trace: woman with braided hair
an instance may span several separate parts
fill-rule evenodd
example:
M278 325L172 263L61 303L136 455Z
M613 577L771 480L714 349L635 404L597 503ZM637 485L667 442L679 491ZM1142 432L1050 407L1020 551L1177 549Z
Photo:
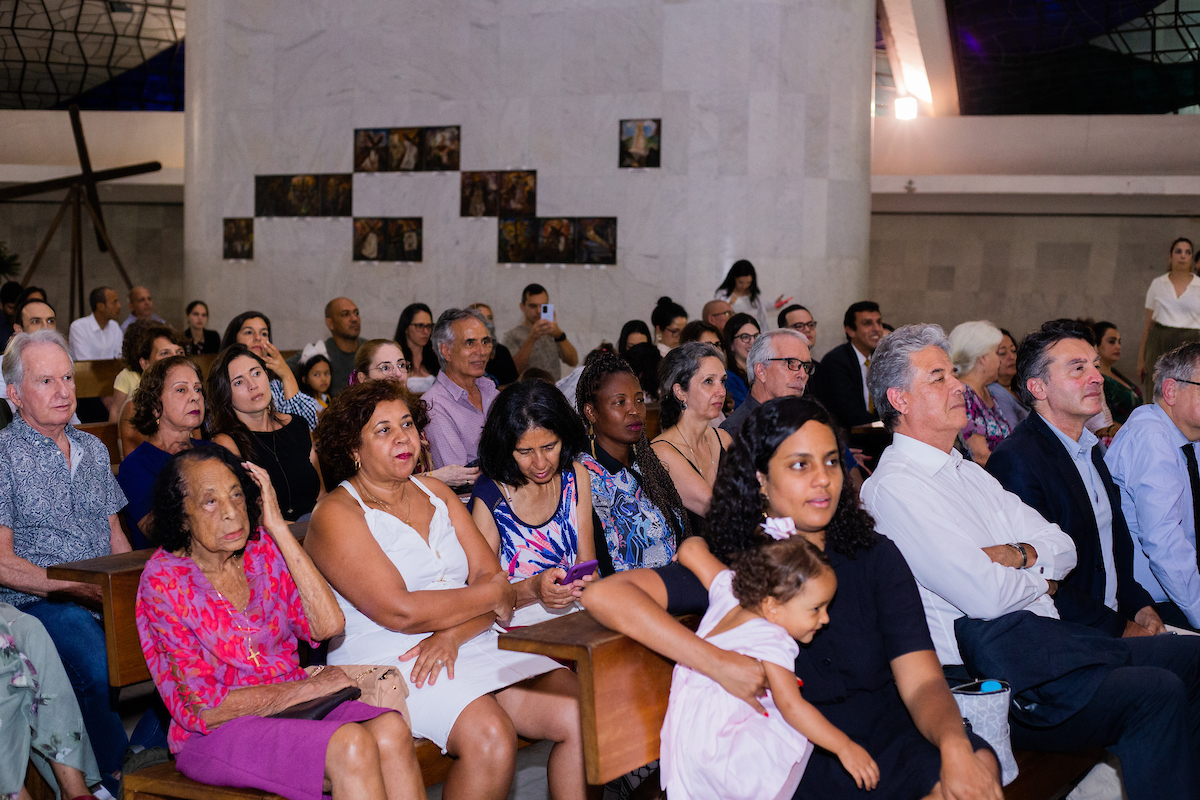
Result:
M645 436L645 403L643 390L629 365L613 352L597 351L589 356L576 388L576 405L587 426L591 452L579 457L590 476L593 512L593 530L601 575L637 568L663 566L671 561L680 542L692 533L682 501L667 472Z

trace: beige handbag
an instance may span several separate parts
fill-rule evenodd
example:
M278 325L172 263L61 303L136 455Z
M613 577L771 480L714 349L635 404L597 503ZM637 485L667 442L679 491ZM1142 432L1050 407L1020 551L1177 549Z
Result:
M338 665L358 686L361 691L359 701L366 704L399 712L407 722L411 722L405 699L408 693L408 688L398 668L379 665ZM323 670L325 666L307 667L309 675L314 675Z

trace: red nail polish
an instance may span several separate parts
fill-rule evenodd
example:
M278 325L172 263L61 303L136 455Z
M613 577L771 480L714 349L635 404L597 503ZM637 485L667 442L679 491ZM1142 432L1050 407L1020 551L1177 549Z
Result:
M769 717L769 713L765 711L764 710L763 716L765 717Z

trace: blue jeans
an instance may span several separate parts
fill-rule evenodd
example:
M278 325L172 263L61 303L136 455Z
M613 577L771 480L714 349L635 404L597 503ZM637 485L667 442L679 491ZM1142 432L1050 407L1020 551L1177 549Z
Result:
M115 694L109 686L105 640L102 627L88 611L75 603L42 599L19 609L41 621L55 644L77 698L105 787L116 795L117 783L111 776L121 770L125 751L129 743L122 721L115 707Z

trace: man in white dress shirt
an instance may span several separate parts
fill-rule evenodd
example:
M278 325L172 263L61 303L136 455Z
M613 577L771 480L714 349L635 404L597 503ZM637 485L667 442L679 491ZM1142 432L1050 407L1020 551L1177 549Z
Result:
M953 446L956 435L967 423L962 385L954 375L945 332L937 325L911 325L886 337L874 352L867 380L872 398L894 440L861 490L864 504L876 520L877 530L895 541L916 577L937 653L950 674L962 674L959 625L974 620L991 621L1037 638L1018 638L1000 660L1019 665L1026 658L1046 680L1025 683L1026 674L988 674L1014 683L1012 742L1020 749L1067 750L1101 746L1112 747L1121 760L1129 800L1196 796L1192 764L1200 764L1200 664L1178 664L1163 655L1160 638L1115 639L1087 627L1060 621L1052 597L1061 579L1077 564L1072 538L1008 492L979 466L965 460ZM1083 658L1095 651L1095 661L1072 662L1062 674L1045 674L1059 663L1059 654ZM1022 723L1042 713L1048 724L1033 726Z
M89 296L89 303L93 313L72 322L69 331L69 337L71 356L75 361L86 360L116 359L120 358L123 335L120 325L115 321L121 310L120 298L111 287L102 286L93 289Z

